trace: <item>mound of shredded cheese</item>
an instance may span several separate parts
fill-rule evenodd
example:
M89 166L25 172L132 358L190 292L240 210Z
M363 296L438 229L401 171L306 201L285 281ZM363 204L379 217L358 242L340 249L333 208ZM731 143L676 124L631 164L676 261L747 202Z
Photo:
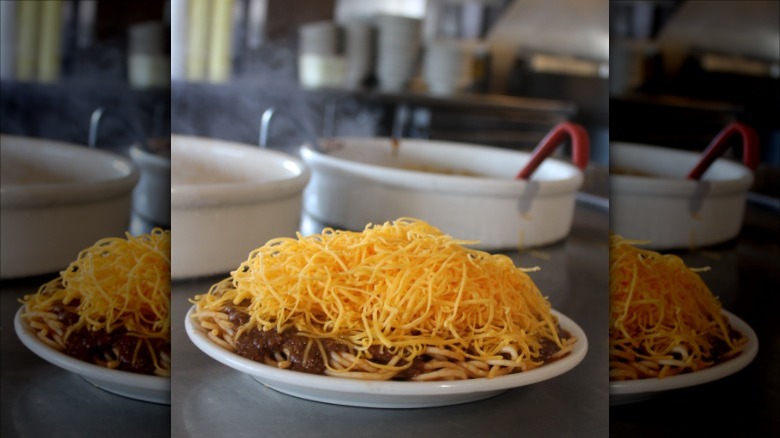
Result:
M236 334L254 328L266 331L294 328L309 337L338 339L348 343L359 353L373 345L382 346L408 360L422 354L428 346L444 348L460 356L480 360L500 360L502 349L511 345L518 353L517 361L533 367L544 340L561 347L556 318L550 311L550 305L527 274L504 255L494 255L465 247L468 242L455 239L423 221L410 218L403 218L380 225L369 224L362 232L339 231L328 228L316 235L274 239L254 251L231 275L229 288L219 282L207 293L194 298L198 310L222 311L227 305L244 306L251 319Z
M745 339L735 335L721 311L721 305L695 270L687 267L680 257L637 248L641 242L627 240L613 234L610 238L610 295L611 311L610 340L610 380L624 380L651 377L662 377L705 368L713 364L712 353L716 342L725 343L729 350L725 357L737 354Z
M170 339L170 230L155 229L149 234L133 236L128 233L125 238L104 238L80 252L77 258L54 280L43 285L36 294L26 295L23 299L28 313L49 311L60 303L66 305L77 302L78 321L67 328L64 338L69 334L85 327L92 331L104 330L109 333L122 326L130 333L145 338L157 338Z

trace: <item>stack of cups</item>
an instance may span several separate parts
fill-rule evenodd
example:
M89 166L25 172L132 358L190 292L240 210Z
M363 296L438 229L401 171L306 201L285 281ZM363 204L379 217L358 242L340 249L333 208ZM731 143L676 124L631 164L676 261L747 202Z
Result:
M129 29L129 37L127 66L128 80L131 86L135 88L168 87L170 83L170 74L171 66L168 51L168 31L161 22L151 21L132 25Z
M473 81L472 65L470 57L466 49L455 41L444 41L431 42L427 45L424 60L424 68L423 75L428 91L433 94L446 95L464 91Z
M418 57L420 49L421 20L408 17L392 15L381 15L377 17L378 43L377 77L381 89L387 91L400 91L404 89L416 72Z
M345 52L347 65L346 70L345 85L349 88L360 88L373 72L374 56L374 29L370 24L363 22L352 22L344 24L345 34Z
M341 54L341 31L336 23L328 21L322 21L303 25L299 30L299 45L298 74L300 84L306 88L329 87L338 87L343 85L346 67L345 59Z

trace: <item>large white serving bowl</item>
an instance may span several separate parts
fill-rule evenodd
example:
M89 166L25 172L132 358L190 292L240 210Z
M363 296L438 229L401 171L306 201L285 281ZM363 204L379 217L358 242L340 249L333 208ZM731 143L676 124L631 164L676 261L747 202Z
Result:
M412 217L424 220L456 238L479 241L474 247L487 250L530 248L559 241L568 235L572 224L576 193L583 183L583 174L576 166L556 159L546 159L529 180L516 180L515 176L531 156L527 153L479 145L426 140L404 139L397 143L387 138L342 138L321 141L328 153L321 153L306 145L301 150L302 158L312 171L312 180L304 193L304 209L307 215L332 226L360 231L369 223L381 223L401 217ZM432 168L450 173L431 172Z
M277 237L294 237L300 226L302 193L310 177L309 171L301 161L283 153L250 145L206 138L172 135L171 140L172 167L171 176L172 279L190 278L230 272L246 259L250 251Z
M16 278L56 272L67 267L80 251L102 238L113 236L123 236L128 227L131 217L132 191L139 178L139 172L130 160L108 152L77 145L42 139L4 135L0 137L0 227L1 233L0 278Z
M739 163L724 159L716 160L700 180L687 180L686 176L699 160L700 154L654 146L626 143L612 143L610 147L610 223L611 231L628 239L648 241L643 247L657 250L686 249L723 243L737 236L742 226L747 193L753 181L753 175L750 169ZM639 175L616 173L618 169L629 170Z
M129 150L130 157L140 170L140 179L133 193L133 209L141 217L153 224L164 227L170 227L171 194L170 190L171 168L170 150L166 140L155 139L152 144L160 149L149 149L137 144L132 145Z

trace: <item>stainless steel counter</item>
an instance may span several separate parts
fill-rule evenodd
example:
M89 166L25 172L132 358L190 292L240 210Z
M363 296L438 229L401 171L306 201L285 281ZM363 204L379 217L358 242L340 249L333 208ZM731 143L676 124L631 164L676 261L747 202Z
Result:
M173 286L173 376L171 426L173 437L291 437L306 436L329 437L401 437L408 436L445 437L506 435L572 437L604 437L608 436L607 345L608 309L607 250L608 216L605 209L579 202L571 235L563 242L532 251L509 253L517 265L526 267L539 266L541 270L532 274L533 279L550 300L554 308L573 319L588 335L589 351L582 363L566 374L544 382L508 391L490 399L448 407L397 410L347 407L298 399L267 388L246 375L221 364L205 355L189 341L182 324L191 297L208 291L209 286L225 276L175 282Z

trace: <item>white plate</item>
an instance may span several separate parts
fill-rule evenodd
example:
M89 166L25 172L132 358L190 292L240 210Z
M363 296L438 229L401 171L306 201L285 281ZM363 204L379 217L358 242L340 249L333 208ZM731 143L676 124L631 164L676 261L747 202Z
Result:
M755 357L758 351L758 338L750 326L741 319L727 311L723 310L723 314L728 318L732 327L748 338L748 341L740 355L728 361L699 371L667 377L660 379L655 378L625 381L616 381L610 382L610 404L615 405L631 403L654 397L666 391L699 385L723 378L737 372L749 364Z
M578 339L572 352L562 359L530 371L488 379L476 379L436 382L366 381L310 374L276 368L247 359L228 351L210 340L205 332L194 324L191 317L194 306L188 311L185 321L186 332L195 345L209 356L227 366L248 374L266 386L283 393L304 399L340 405L381 408L416 408L454 405L489 398L510 389L540 382L560 375L570 370L582 361L587 351L587 338L581 328L570 319L554 310L562 328Z
M34 353L49 362L68 371L78 374L93 385L106 391L129 398L161 404L170 404L170 386L171 379L167 377L154 376L122 371L114 370L79 360L61 352L51 347L40 340L21 316L23 307L17 311L14 321L15 330L22 343Z

